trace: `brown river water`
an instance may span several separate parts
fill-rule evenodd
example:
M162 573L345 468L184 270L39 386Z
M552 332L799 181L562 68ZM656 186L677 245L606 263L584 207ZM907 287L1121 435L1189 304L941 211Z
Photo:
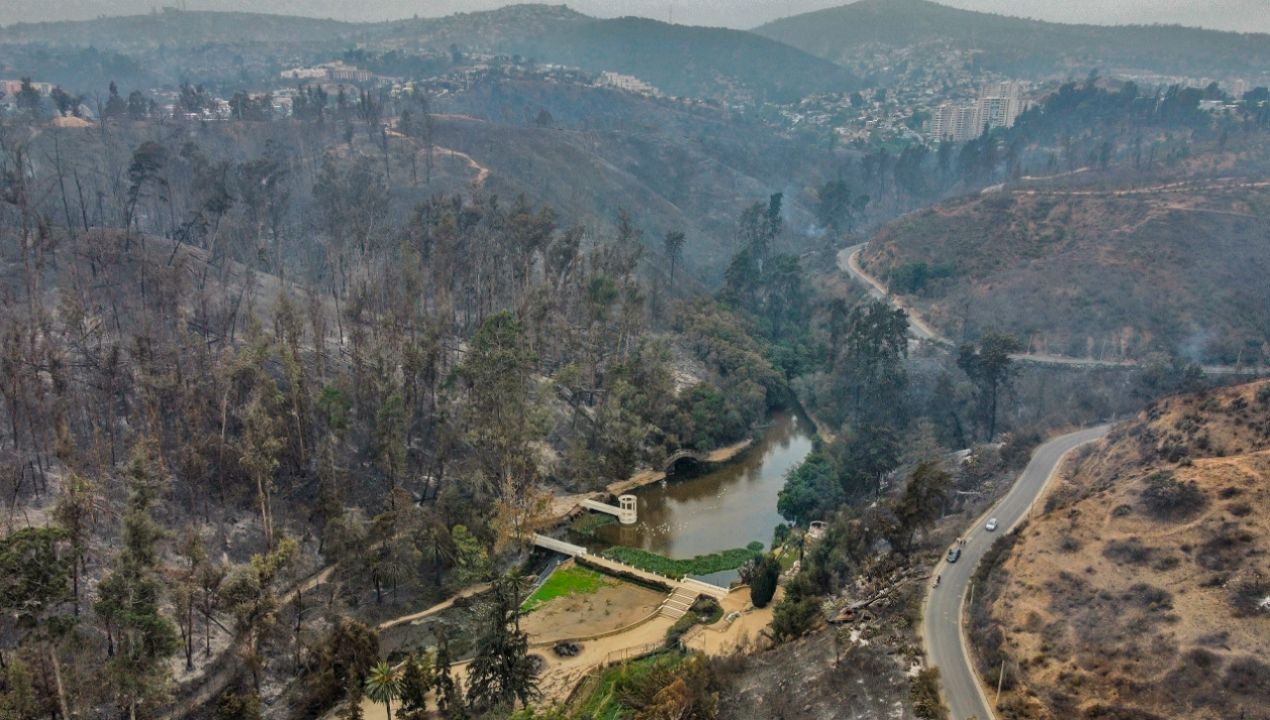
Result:
M630 526L612 525L600 529L596 535L604 546L617 545L642 548L675 559L683 559L724 550L743 547L756 540L769 547L775 526L784 521L777 510L777 495L783 486L786 473L811 453L814 428L806 417L798 413L782 412L771 415L759 441L731 462L696 472L690 469L637 491L639 523ZM734 571L701 577L708 581L725 585L736 576Z

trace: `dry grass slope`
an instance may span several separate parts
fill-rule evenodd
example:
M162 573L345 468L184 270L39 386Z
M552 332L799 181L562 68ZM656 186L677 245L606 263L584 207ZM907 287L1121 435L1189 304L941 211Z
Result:
M1198 395L1170 399L1151 406L1136 421L1115 429L1105 442L1073 458L1046 500L1044 515L1033 521L999 571L988 630L977 637L999 637L1007 668L1002 718L1247 718L1270 718L1270 443L1270 383L1259 383Z

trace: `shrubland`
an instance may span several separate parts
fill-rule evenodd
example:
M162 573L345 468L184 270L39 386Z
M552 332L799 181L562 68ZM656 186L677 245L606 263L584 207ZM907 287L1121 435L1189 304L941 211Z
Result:
M1135 419L1112 430L1106 440L1078 451L1061 472L1044 503L1045 512L999 541L976 574L976 599L970 610L970 636L986 682L1001 684L1005 692L999 707L1004 717L1142 717L1176 718L1262 717L1265 705L1264 687L1246 679L1261 670L1258 641L1270 620L1264 602L1268 587L1261 561L1268 532L1263 521L1265 456L1270 444L1270 405L1260 401L1266 385L1262 382L1168 398L1148 405Z

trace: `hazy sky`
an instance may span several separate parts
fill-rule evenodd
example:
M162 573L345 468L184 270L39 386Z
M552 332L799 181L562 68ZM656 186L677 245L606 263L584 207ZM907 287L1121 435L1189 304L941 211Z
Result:
M1148 23L1172 23L1228 30L1270 32L1270 0L943 0L944 4L962 8L1062 22L1080 22L1104 24ZM845 4L844 0L574 0L567 4L582 12L603 17L638 15L691 24L748 28L779 17ZM433 16L465 11L484 10L509 4L508 0L183 0L188 10L247 10L352 20L382 20L413 16ZM182 0L0 0L0 24L68 19L149 12L154 6L179 5Z

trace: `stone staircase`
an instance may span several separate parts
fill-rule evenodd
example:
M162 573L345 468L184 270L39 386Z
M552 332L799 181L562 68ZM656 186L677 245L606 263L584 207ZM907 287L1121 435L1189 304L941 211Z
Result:
M697 600L698 594L679 585L662 605L659 611L660 615L676 620L684 616Z

